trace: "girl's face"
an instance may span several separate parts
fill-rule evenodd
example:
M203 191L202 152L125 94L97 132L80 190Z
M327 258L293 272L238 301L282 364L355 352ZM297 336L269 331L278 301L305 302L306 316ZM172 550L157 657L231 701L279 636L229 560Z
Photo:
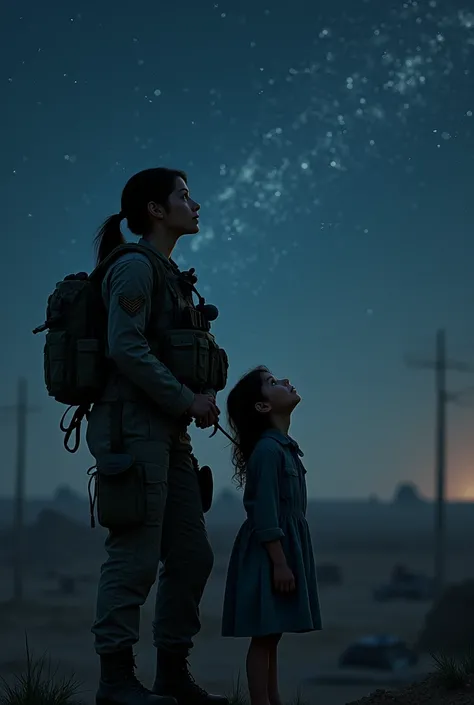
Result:
M301 400L296 390L290 383L288 379L278 379L270 372L262 372L262 388L261 390L264 401L258 402L254 407L261 413L287 414L291 413Z

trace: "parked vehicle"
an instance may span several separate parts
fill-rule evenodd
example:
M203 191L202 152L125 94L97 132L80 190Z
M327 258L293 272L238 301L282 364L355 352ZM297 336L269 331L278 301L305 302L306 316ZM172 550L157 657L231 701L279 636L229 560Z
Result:
M373 635L363 637L349 646L339 657L339 668L360 668L395 671L413 667L418 661L417 654L397 637L390 635Z

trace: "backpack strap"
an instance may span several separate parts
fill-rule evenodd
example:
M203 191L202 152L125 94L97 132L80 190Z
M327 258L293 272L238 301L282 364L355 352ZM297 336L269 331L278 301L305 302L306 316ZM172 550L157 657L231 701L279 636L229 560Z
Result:
M155 294L158 294L158 289L163 283L163 274L164 264L160 261L160 257L147 247L138 243L125 243L118 246L103 260L96 267L89 276L89 279L94 282L101 282L111 264L128 252L137 252L145 255L149 261L153 269L154 289Z

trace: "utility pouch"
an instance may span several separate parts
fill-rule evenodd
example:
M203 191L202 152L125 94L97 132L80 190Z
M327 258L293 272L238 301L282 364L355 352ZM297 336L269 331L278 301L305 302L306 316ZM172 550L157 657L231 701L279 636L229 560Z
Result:
M213 500L213 474L211 468L207 465L200 468L197 458L193 455L191 456L194 469L197 475L202 506L204 515L210 510Z
M203 509L203 513L207 513L211 508L213 500L213 476L211 468L208 465L200 467L198 476L202 505Z
M107 454L97 458L97 465L87 472L90 476L89 487L89 494L91 514L91 524L94 528L94 507L97 506L97 521L103 527L112 531L119 531L138 527L144 524L146 517L146 498L145 475L143 466L135 462L133 456L126 454ZM93 495L91 491L91 483L95 484ZM96 470L92 474L91 470Z
M209 381L209 344L207 334L199 331L179 330L171 330L166 332L161 345L160 359L180 382L190 387L193 391L198 390L208 385Z
M227 354L225 350L216 346L215 350L213 351L215 375L212 388L216 391L222 391L226 386L228 373L229 363Z

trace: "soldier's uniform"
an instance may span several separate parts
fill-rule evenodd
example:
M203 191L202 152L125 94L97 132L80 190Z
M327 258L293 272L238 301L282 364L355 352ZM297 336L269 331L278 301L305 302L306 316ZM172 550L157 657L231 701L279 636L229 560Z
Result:
M153 626L154 644L157 649L157 675L153 690L162 695L171 695L187 705L195 703L227 703L225 698L207 694L195 684L187 669L187 656L200 629L199 604L213 565L213 553L207 537L197 473L193 463L186 411L193 402L194 394L223 388L226 382L227 357L213 341L192 303L192 296L177 267L142 238L139 244L152 250L156 265L140 252L126 252L112 263L103 280L102 295L108 314L107 347L113 364L103 397L92 409L88 422L87 443L97 463L99 521L109 529L106 545L108 558L102 567L98 591L96 619L92 630L95 636L95 647L104 667L101 685L106 696L107 680L120 682L120 673L129 670L132 650L139 638L139 612L155 581L161 560Z

